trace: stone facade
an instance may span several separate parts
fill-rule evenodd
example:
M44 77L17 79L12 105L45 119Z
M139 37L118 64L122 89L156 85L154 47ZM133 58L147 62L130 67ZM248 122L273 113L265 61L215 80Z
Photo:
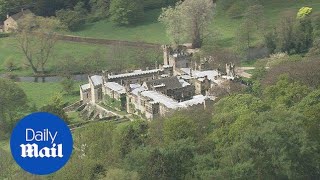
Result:
M212 86L212 81L207 78L209 77L205 76L204 78L200 78L195 80L194 85L195 83L195 93L198 94L207 95L208 93L208 92Z
M182 68L187 68L191 67L191 60L192 54L187 51L187 47L182 45L174 49L170 46L169 45L165 45L163 46L162 46L164 54L164 65L171 66L175 69Z
M226 64L226 70L227 76L234 77L236 76L235 69L235 64L231 63L230 64Z
M205 108L212 103L215 97L211 95L213 87L222 86L227 81L233 80L235 76L235 66L231 63L226 65L226 75L222 75L218 70L210 70L207 64L213 62L212 58L206 58L200 66L189 67L191 64L192 50L186 50L186 46L179 46L176 50L167 45L163 46L164 54L164 62L160 65L158 69L146 70L138 70L122 74L111 74L104 70L101 76L89 76L89 83L80 87L81 99L84 103L97 103L103 101L103 97L120 101L128 113L140 115L150 119L166 116L177 110L186 108L201 107Z
M21 12L18 13L11 16L7 15L7 19L4 22L3 31L7 33L13 32L17 30L18 29L18 25L19 21L25 17L27 15L33 15L33 13L29 10L23 10L22 8Z
M81 100L85 103L97 103L101 101L102 101L103 97L102 88L102 76L94 75L96 76L88 76L88 79L89 83L84 85L80 86L80 100Z

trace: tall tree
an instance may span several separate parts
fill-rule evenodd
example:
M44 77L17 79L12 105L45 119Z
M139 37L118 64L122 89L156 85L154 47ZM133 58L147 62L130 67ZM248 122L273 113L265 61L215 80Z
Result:
M68 124L70 123L69 118L65 111L62 109L66 106L65 105L63 102L62 96L60 93L53 96L51 101L50 104L44 106L40 108L40 111L45 112L53 113L61 118Z
M134 1L130 0L112 0L110 6L110 10L111 20L117 24L120 25L130 25L138 23L140 21L142 21L144 14L144 10L143 1L141 0L136 0Z
M173 43L180 43L180 40L183 39L191 40L193 46L197 48L201 47L205 33L207 29L210 22L212 21L214 9L214 4L212 0L185 0L185 1L177 3L175 7L164 8L159 18L159 21L165 24L167 31L168 35L173 39Z
M35 74L45 73L45 67L53 51L57 41L57 36L56 29L60 26L59 21L54 18L47 18L30 15L27 15L19 24L18 30L16 34L16 38L18 42L19 47L23 53L29 64Z
M2 21L6 19L6 15L12 15L14 13L21 11L22 8L26 8L30 6L32 0L0 0L0 21Z
M84 23L85 25L85 20L87 12L85 8L84 9L84 4L83 2L79 2L73 9L74 10L68 9L63 9L55 12L57 17L64 26L68 27L69 30L73 31L78 30Z
M22 89L17 85L15 83L5 79L1 78L0 79L0 132L2 133L6 133L10 132L14 125L17 119L21 117L21 113L25 112L27 105L27 99L26 95Z
M91 7L90 10L92 17L93 15L94 20L98 20L104 18L105 18L109 15L109 11L111 0L90 0L89 3Z
M263 12L263 8L265 8L261 5L252 5L254 6L249 6L244 14L243 19L243 21L240 26L240 30L237 34L239 43L241 50L246 50L250 49L252 41L254 40L254 38L259 31L262 35L263 30L263 26L265 22L264 19Z

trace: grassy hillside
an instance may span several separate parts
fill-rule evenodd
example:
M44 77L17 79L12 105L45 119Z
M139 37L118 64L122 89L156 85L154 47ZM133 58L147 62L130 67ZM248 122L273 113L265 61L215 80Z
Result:
M67 55L70 55L76 58L81 58L89 55L98 50L102 53L107 53L109 48L107 46L87 44L80 43L64 42L61 41L57 43L51 58L48 62L47 70L52 70L53 67L57 65L57 62ZM18 48L16 40L10 37L8 38L0 38L0 74L6 73L4 65L6 59L11 58L15 61L16 66L21 67L26 63L24 56L19 48ZM32 71L29 69L22 69L18 71L14 71L14 74L26 76L24 75L32 75Z
M168 37L166 36L165 29L163 25L157 21L158 17L160 14L161 10L153 10L151 11L147 11L145 21L139 25L132 27L120 27L115 25L107 19L94 23L87 24L83 29L77 32L71 33L74 35L99 38L121 40L138 41L142 41L154 43L168 43L169 41ZM234 37L236 33L241 22L241 19L233 19L228 16L226 11L225 11L220 8L218 2L218 5L215 17L211 25L210 26L211 34L216 34L215 42L224 47L230 47L234 45ZM267 20L267 24L272 25L276 24L282 11L293 10L297 12L301 7L306 6L310 6L316 11L320 12L320 4L319 0L271 0L263 3L265 7L265 13Z
M9 140L1 140L0 143L0 148L6 151L10 152L10 149Z
M37 108L39 108L49 103L54 95L63 91L62 87L60 83L35 83L23 82L19 82L18 85L23 89L27 96L30 103L31 104L35 104ZM73 103L79 100L79 92L78 94L79 89L79 85L84 83L79 82L74 85L74 93L70 95L64 95L63 97L63 101L68 104Z
M161 60L161 49L149 49L137 47L129 47L117 45L114 46L110 45L100 45L81 43L59 41L55 47L46 66L46 70L51 74L57 74L63 68L72 69L72 73L91 73L99 71L103 69L111 69L117 71L120 66L125 69L129 68L133 69L142 68L145 66L153 66L155 62ZM21 51L17 46L16 39L12 38L0 38L0 74L11 73L20 76L29 76L33 74L31 68L27 66L28 63ZM7 59L11 59L19 69L8 73L5 66Z
M73 35L88 37L93 37L98 38L118 40L139 41L154 43L159 43L161 44L166 43L169 41L166 35L164 27L161 23L157 20L161 10L154 10L148 11L145 15L144 22L136 26L129 27L121 26L117 26L111 22L107 19L94 23L89 23L84 26L82 30L76 32L72 32Z

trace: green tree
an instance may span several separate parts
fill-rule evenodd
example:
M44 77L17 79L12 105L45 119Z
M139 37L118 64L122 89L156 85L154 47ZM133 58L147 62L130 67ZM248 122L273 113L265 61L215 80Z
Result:
M72 78L64 78L61 82L62 87L64 91L68 94L72 94L74 92L74 88L75 82Z
M300 102L305 96L307 96L310 91L310 90L307 86L300 84L302 83L291 81L287 75L282 75L281 77L280 75L278 82L274 85L268 87L264 89L263 95L266 101L271 105L275 107L279 106L290 107L294 106L295 104Z
M265 23L264 14L264 7L261 5L252 5L254 6L249 6L246 10L243 16L243 21L241 25L240 26L240 32L239 30L237 35L240 47L240 49L245 50L245 51L251 48L252 44L251 44L257 34L263 34L263 27ZM243 43L244 44L246 45L244 47Z
M60 24L58 20L54 18L47 18L30 15L27 15L19 24L19 28L16 34L16 38L18 42L18 46L21 51L24 55L32 69L35 74L45 73L45 68L51 56L57 41L57 35L56 31Z
M121 169L108 169L106 177L102 180L138 180L140 179L138 173L136 172L128 171Z
M148 124L144 121L135 121L133 122L119 125L116 129L115 132L115 137L113 141L114 143L114 150L116 157L121 158L123 158L129 153L133 150L138 148L140 146L144 146L147 140L148 134L147 135L148 128Z
M306 117L293 109L287 109L279 108L271 109L266 106L270 102L265 102L249 95L237 95L222 99L216 104L213 121L215 129L210 137L215 143L214 153L216 158L216 168L213 173L209 170L209 174L211 178L224 179L259 179L264 178L271 179L286 178L284 179L301 178L312 179L318 175L319 171L317 164L318 160L311 160L310 157L318 157L319 153L315 149L315 143L319 144L319 140L315 141L307 137L308 131L305 127ZM308 98L314 97L314 95Z
M24 113L28 108L27 103L27 99L26 95L22 89L16 84L15 83L5 79L1 78L0 79L0 129L0 133L5 133L1 135L4 135L10 132L13 128L17 120L24 115Z
M295 107L297 111L298 111L307 117L307 119L305 122L306 131L308 132L310 138L314 140L315 141L319 141L320 137L320 131L318 127L319 127L320 123L319 118L320 120L320 113L319 115L320 109L320 91L319 89L312 92L307 96L300 101Z
M57 94L53 96L51 102L47 105L44 106L40 108L40 111L45 112L53 113L61 118L68 124L70 123L69 120L69 119L66 113L63 109L64 108L64 104L62 99L62 95L61 94Z
M14 173L13 173L15 169L14 168L14 162L10 153L6 151L1 148L0 149L0 168L1 166L0 177L2 179L12 179L14 177Z
M73 9L74 10L68 9L63 9L56 12L56 16L65 27L69 27L67 28L72 31L78 30L81 26L85 24L85 22L87 11L83 8L84 4L83 2L79 2Z
M314 36L313 32L313 28L311 18L307 16L308 17L301 18L299 19L295 28L295 49L296 53L304 53L308 52L311 47L312 47L313 43Z
M308 7L304 7L300 8L297 14L297 18L305 18L305 17L310 15L312 12L312 8Z
M283 13L279 23L278 22L277 31L277 36L278 34L277 43L277 51L291 53L291 52L295 45L294 42L294 28L295 20L294 13L292 12L286 12L284 13Z
M272 30L274 31L267 32L264 36L264 40L265 44L268 49L270 53L270 54L274 54L277 48L277 34L276 30Z
M178 2L175 7L170 7L162 9L162 13L159 18L159 21L163 23L166 27L168 36L172 39L173 43L178 44L183 40L191 41L194 47L197 48L201 47L203 40L206 35L206 31L210 22L212 21L214 9L214 5L212 0L187 0L182 2Z
M163 133L164 139L165 142L168 143L176 141L180 139L185 139L189 138L194 139L196 135L196 127L195 122L193 119L187 118L184 116L180 114L181 115L175 115L174 117L166 119L164 123Z
M89 3L91 8L90 13L90 17L91 21L96 21L105 18L109 15L109 11L111 0L90 0Z
M4 21L5 20L7 15L11 15L17 12L20 12L22 8L31 4L31 0L0 0L0 21Z
M134 1L130 0L112 0L110 6L110 10L111 20L117 24L120 25L132 25L142 21L144 16L144 9L142 0L138 0Z

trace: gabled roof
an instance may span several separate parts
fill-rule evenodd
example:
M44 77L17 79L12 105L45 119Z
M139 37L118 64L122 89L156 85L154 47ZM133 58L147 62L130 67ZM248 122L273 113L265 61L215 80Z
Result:
M182 85L179 81L177 77L169 77L167 78L159 79L148 81L146 83L147 87L150 89L153 87L166 87L166 89L175 89L182 88Z
M147 71L137 70L136 71L129 73L115 75L111 75L107 77L110 79L124 78L129 77L142 75L149 74L154 74L158 72L162 71L164 70L159 69L155 69L151 70L145 70Z
M113 82L107 82L105 85L106 87L120 94L125 94L126 92L125 87L117 83Z
M173 99L162 94L155 91L145 91L141 93L142 96L147 97L151 99L153 103L158 103L162 104L168 108L172 109L176 109L184 107L178 103L178 102Z
M15 20L16 22L18 20L25 15L32 14L34 14L28 9L26 10L24 10L11 16L11 18Z
M90 89L90 84L85 84L80 86L83 91L85 91L89 89Z
M191 84L182 79L180 79L179 82L181 83L182 87L185 87L191 85Z
M103 81L103 80L102 76L94 75L95 76L91 76L90 78L94 86L102 85Z

